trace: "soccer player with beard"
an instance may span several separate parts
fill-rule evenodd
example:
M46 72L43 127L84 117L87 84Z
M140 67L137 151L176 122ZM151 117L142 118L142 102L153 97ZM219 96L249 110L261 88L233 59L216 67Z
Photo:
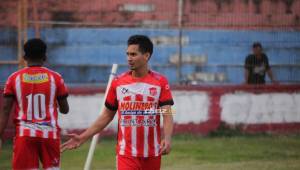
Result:
M117 153L117 170L159 170L161 163L161 156L169 153L171 149L171 138L173 127L173 117L171 113L171 106L174 104L167 79L162 75L149 69L148 64L153 51L153 45L151 41L147 36L141 35L133 35L128 39L127 46L127 58L130 70L118 76L113 80L106 99L103 111L96 121L87 129L79 135L75 134L70 134L71 139L61 145L61 151L68 149L74 149L78 147L94 135L102 131L113 119L117 111L118 118L118 131L116 151ZM163 117L163 137L161 140L160 123L161 114Z

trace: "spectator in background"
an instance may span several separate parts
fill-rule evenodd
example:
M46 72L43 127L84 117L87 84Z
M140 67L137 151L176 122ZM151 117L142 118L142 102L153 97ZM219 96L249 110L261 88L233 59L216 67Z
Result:
M271 69L269 63L267 55L264 52L263 54L263 49L261 43L257 42L255 42L252 47L253 53L253 54L248 55L246 58L244 67L245 69L245 75L244 73L245 79L245 83L248 84L265 84L265 74L267 73L272 82L275 83L275 80Z

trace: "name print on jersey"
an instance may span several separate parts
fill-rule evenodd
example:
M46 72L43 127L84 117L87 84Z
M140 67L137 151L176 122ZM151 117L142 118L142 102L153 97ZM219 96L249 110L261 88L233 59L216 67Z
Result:
M48 74L46 73L30 74L24 73L22 77L23 82L30 83L44 83L49 81Z

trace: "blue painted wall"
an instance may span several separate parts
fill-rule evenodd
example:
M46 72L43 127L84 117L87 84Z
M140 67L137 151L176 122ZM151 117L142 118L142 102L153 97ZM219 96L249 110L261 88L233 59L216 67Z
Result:
M189 43L183 47L183 54L208 55L208 60L207 65L200 68L193 65L185 65L182 69L184 75L199 70L206 72L217 73L224 73L227 77L226 83L230 83L237 84L243 81L243 66L245 56L251 52L251 46L254 41L260 41L263 45L268 56L271 64L282 64L291 65L290 67L273 67L276 76L280 81L287 82L300 82L300 67L292 67L292 65L300 64L300 32L292 31L278 31L214 30L184 30L183 35L189 37ZM98 29L87 28L53 28L41 30L41 36L48 45L48 64L63 75L68 83L91 83L106 82L111 67L83 66L89 64L96 65L117 63L122 64L126 64L126 42L129 36L133 34L145 34L151 37L166 36L178 36L177 30L163 29L145 29L111 28ZM15 30L7 29L2 29L0 33L0 60L14 60L17 54L16 45L17 34ZM167 64L170 56L178 52L178 48L176 44L171 45L159 45L155 46L154 53L152 58L150 64ZM157 67L152 68L168 76L171 83L176 82L176 67L173 66L168 68ZM17 66L1 65L0 72L0 82L4 82L11 72L16 70ZM124 66L119 69L119 72L126 71L128 67ZM33 37L34 33L33 30L29 30L29 37ZM213 66L219 64L226 65L221 67ZM68 65L70 66L59 66L60 64ZM230 64L239 65L234 67Z

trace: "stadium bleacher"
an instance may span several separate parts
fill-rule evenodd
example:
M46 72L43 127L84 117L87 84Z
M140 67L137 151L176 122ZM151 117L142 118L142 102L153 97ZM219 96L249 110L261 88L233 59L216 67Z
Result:
M90 27L72 27L72 25L41 25L41 36L49 45L48 62L49 66L66 76L66 81L70 83L101 83L106 82L108 76L102 76L109 72L109 65L113 63L121 64L119 71L127 70L125 57L126 41L131 34L145 34L151 37L156 44L154 54L151 60L152 68L167 75L171 83L178 81L176 74L176 64L172 63L172 56L178 55L178 32L177 28L178 8L176 0L165 1L157 0L146 1L128 0L116 0L108 3L104 0L92 0L87 3L83 0L74 1L35 1L38 10L38 20L71 23L82 22L89 23ZM300 35L299 31L300 1L293 1L291 5L284 1L274 1L270 0L262 1L228 1L193 0L185 2L183 10L183 35L184 43L182 51L182 56L205 56L206 61L200 64L186 63L182 65L183 80L205 83L237 84L243 82L243 65L246 55L251 52L251 44L255 41L260 41L264 47L277 78L280 82L292 83L300 81L299 73L300 53ZM9 61L16 60L17 52L17 13L13 11L17 8L17 1L11 1L1 2L0 7L0 28L0 60ZM3 83L10 73L18 68L14 65L3 65L0 69L1 73L0 79ZM34 26L31 22L28 31L28 37L34 37ZM29 21L33 20L32 4L29 3ZM95 27L91 26L96 23Z
M270 60L270 64L274 66L274 70L278 80L286 82L300 82L299 71L295 66L300 60L300 33L288 31L240 31L218 30L184 30L183 34L187 38L187 42L183 47L183 55L207 56L207 61L199 65L191 63L184 64L182 69L185 76L198 71L209 73L224 74L226 78L215 82L222 83L231 83L236 84L243 82L243 65L246 55L251 52L251 45L253 41L261 41ZM163 29L155 30L151 29L103 28L52 28L42 30L41 35L49 45L48 58L48 64L53 67L66 76L66 81L70 83L99 83L106 82L107 76L101 76L109 72L111 63L116 63L121 64L121 71L126 70L126 58L125 54L127 38L133 34L144 34L149 35L153 39L161 37L174 37L178 34L176 29L170 30ZM170 62L170 58L178 53L178 48L176 43L168 42L156 45L153 56L150 62L154 70L162 72L168 76L171 82L176 82L176 66ZM12 44L6 43L6 39L16 39L14 31L3 30L1 32L0 47L2 60L14 60L17 53L16 46ZM1 81L5 80L12 70L3 66L1 69ZM29 37L33 37L33 30L29 29Z

